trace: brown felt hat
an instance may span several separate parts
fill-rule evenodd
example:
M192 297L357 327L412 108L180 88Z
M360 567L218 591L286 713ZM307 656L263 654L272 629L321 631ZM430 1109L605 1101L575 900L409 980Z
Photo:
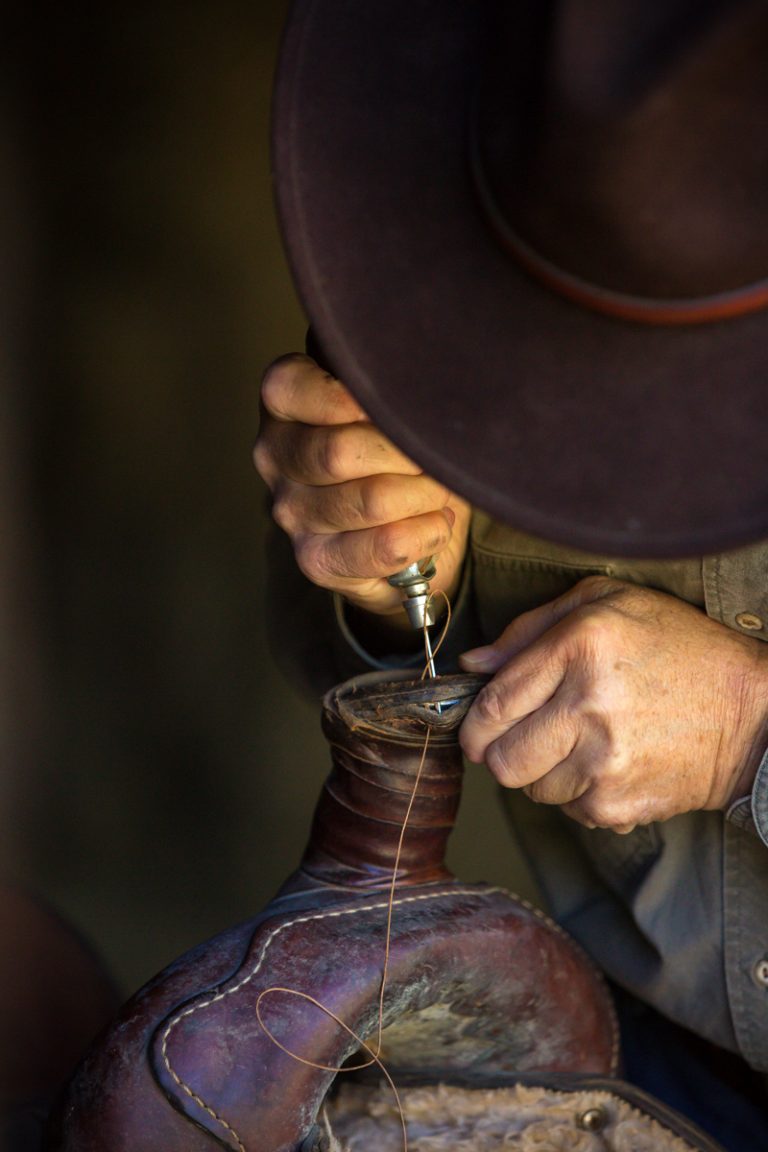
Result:
M501 520L540 536L591 550L627 555L681 555L714 551L768 536L768 467L763 459L768 422L768 3L731 0L296 0L288 22L278 69L273 128L278 207L293 272L307 312L333 368L381 428L428 472Z

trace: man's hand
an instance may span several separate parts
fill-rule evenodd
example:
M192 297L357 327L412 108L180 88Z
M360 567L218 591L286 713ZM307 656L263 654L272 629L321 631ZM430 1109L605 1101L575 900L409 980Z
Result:
M385 577L422 558L435 554L437 574L431 586L453 596L458 584L466 546L470 513L468 505L421 471L375 428L347 390L306 355L294 355L279 359L266 370L262 386L262 421L254 456L257 469L273 493L273 518L289 534L300 569L317 585L342 593L352 604L374 614L392 615L392 624L407 626L399 592L388 585Z
M768 646L734 632L674 597L602 577L589 577L559 599L517 618L492 646L466 654L461 661L466 670L496 673L468 712L459 737L469 759L485 763L504 786L523 789L534 801L558 805L581 824L627 832L635 826L691 810L722 809L749 791L768 736Z

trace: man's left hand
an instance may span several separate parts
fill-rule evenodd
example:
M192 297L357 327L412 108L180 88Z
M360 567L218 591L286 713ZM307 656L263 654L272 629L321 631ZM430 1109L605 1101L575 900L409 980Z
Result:
M495 673L471 707L460 732L462 748L472 761L485 762L501 784L525 791L536 802L558 805L581 824L627 832L635 826L693 810L722 809L749 792L768 737L768 645L731 630L672 596L603 577L588 577L559 599L518 617L492 646L467 653L460 662L467 671Z

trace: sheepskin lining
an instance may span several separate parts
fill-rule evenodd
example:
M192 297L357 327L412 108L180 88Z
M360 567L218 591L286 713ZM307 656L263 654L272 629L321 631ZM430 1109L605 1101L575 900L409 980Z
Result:
M692 1152L693 1145L608 1091L563 1092L528 1086L478 1090L441 1085L400 1090L407 1125L409 1152L500 1152L509 1148L529 1152ZM325 1105L323 1122L332 1152L402 1152L402 1127L393 1095L385 1086L370 1088L345 1082L335 1099Z

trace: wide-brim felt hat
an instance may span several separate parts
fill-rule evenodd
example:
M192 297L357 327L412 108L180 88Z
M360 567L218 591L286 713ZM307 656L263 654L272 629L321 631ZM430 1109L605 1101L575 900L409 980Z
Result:
M670 556L712 552L768 536L768 467L766 463L768 338L768 7L764 0L524 0L295 0L284 33L273 104L273 153L278 211L294 279L327 361L382 430L429 473L498 519L545 538L605 554Z

